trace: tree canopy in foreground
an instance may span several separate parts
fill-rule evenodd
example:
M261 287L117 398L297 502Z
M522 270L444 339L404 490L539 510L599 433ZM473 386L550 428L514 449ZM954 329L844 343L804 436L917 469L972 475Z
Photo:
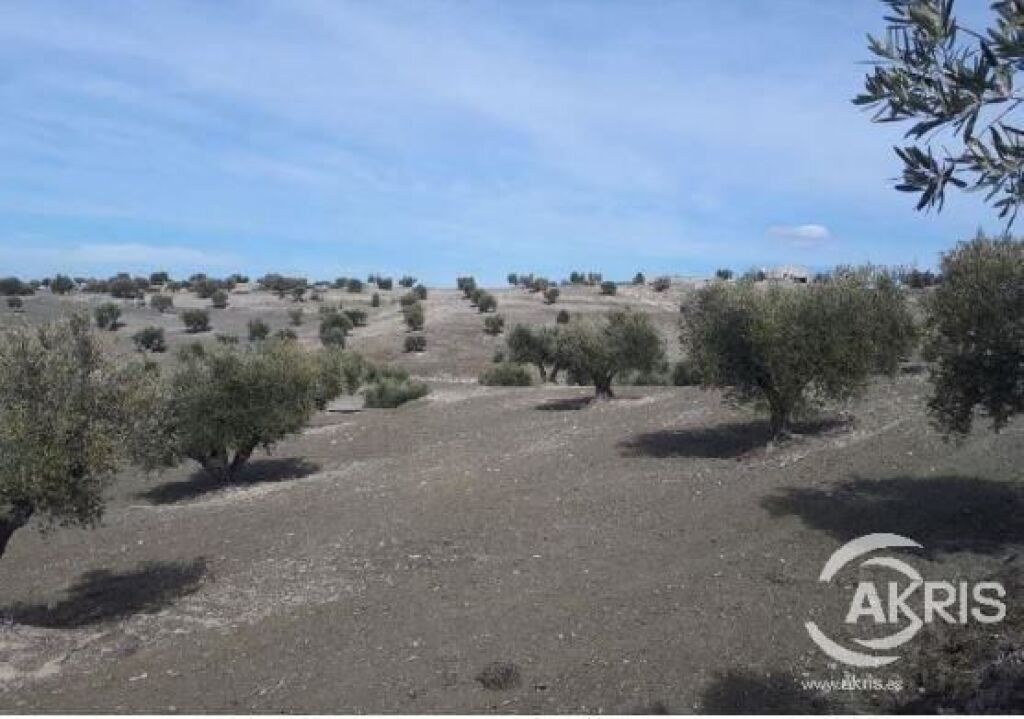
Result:
M992 19L990 27L978 31L963 26L954 14L954 0L883 0L889 10L885 37L868 37L868 49L874 57L874 71L866 77L864 91L853 100L855 104L876 109L875 122L913 122L905 136L914 142L894 149L903 163L903 174L897 190L919 194L917 209L942 208L947 186L980 191L1011 224L1024 199L1024 134L1018 113L1024 94L1014 83L1024 58L1024 0L1002 0L991 3Z

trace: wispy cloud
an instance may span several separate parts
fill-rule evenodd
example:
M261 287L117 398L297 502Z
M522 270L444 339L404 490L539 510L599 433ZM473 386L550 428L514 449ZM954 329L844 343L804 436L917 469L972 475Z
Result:
M799 225L775 225L768 228L768 235L784 240L794 247L801 248L811 248L820 247L832 239L832 235L826 226L818 224L803 224Z

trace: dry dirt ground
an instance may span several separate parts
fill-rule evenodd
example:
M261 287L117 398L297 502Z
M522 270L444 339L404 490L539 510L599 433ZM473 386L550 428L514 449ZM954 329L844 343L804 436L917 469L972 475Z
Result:
M188 466L151 476L126 471L111 487L109 508L100 529L18 532L0 563L0 709L6 711L677 712L846 710L874 697L816 696L800 689L799 679L841 674L805 635L808 618L838 633L840 588L816 581L824 561L844 541L873 531L903 534L925 545L912 561L928 579L973 580L1016 566L1024 534L1024 498L1017 482L1024 457L1021 423L998 435L980 429L963 444L946 444L929 429L924 411L927 383L919 373L875 384L864 398L802 429L802 436L780 447L765 447L764 424L698 388L621 388L617 401L589 404L587 389L566 387L486 388L473 381L501 341L481 334L481 317L451 292L433 291L427 303L429 351L402 356L400 316L391 300L353 338L352 347L378 360L395 360L431 382L432 394L399 409L323 412L306 431L256 459L237 485L217 486ZM556 310L595 311L612 304L644 303L674 349L678 296L638 292L608 300L581 289L550 308L526 293L500 293L499 308L511 320L552 321ZM253 293L233 296L231 308L214 313L215 330L243 334L246 319L259 313L283 327L287 302ZM116 342L151 320L177 330L177 318L131 309ZM503 689L477 679L495 661L516 665ZM28 319L53 314L57 300L43 295L25 301ZM878 674L898 677L910 670L899 662ZM315 341L314 309L301 336ZM1019 617L1020 604L1009 597L1009 613Z

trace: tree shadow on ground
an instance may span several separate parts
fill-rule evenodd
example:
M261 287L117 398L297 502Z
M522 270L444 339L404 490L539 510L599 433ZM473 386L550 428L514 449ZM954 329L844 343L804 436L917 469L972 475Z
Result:
M868 533L883 532L899 534L920 542L927 553L967 551L993 554L1024 543L1024 489L1012 483L962 476L915 477L899 476L886 479L853 478L840 484L819 488L793 487L785 488L762 500L762 504L773 516L796 515L809 527L826 531L843 542Z
M581 410L589 406L595 399L594 397L580 397L576 398L571 398L552 400L546 401L535 406L535 410L546 411L574 411Z
M230 487L245 486L299 479L315 473L321 469L320 465L303 459L289 458L255 460L244 466L236 477L227 482L204 470L195 471L187 480L166 483L137 494L137 497L155 504L170 504L195 498Z
M772 439L768 421L750 421L721 424L716 426L661 431L639 434L619 445L623 456L664 458L679 457L714 458L723 459L736 458L765 445ZM795 423L791 431L796 435L815 435L848 426L848 421L832 418Z
M803 689L792 676L766 677L747 670L731 670L718 673L702 691L700 712L710 714L801 714L824 713L829 711L828 702L821 696Z
M189 562L151 562L143 564L139 569L125 572L112 572L108 570L95 570L84 573L67 591L67 598L55 604L16 604L0 610L0 615L12 618L16 623L47 628L74 628L127 617L135 614L156 612L170 605L175 598L196 592L207 572L207 564L203 557Z

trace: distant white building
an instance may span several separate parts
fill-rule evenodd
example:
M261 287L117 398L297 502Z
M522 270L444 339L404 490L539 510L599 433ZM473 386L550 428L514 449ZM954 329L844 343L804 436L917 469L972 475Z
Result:
M765 272L767 279L781 281L788 281L796 283L808 283L810 278L810 273L806 267L793 265L786 265L777 267L770 269Z

